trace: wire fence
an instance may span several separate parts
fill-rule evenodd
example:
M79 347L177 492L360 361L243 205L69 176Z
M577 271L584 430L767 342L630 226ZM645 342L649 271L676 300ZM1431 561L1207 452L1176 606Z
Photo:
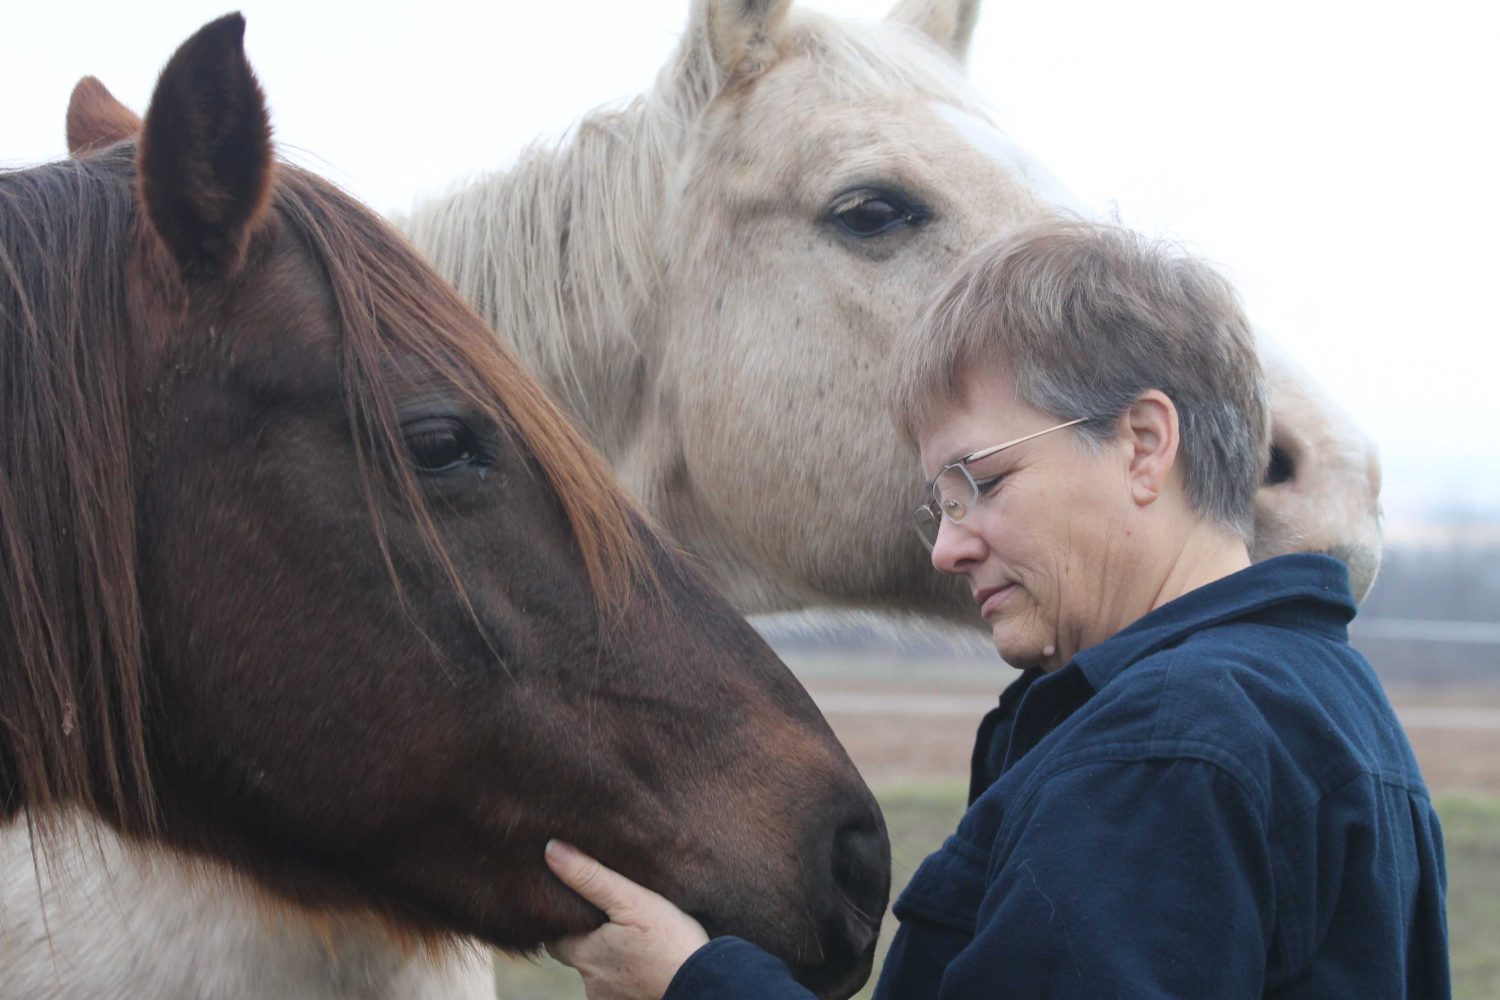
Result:
M1482 645L1500 645L1500 622L1451 621L1382 618L1357 618L1350 630L1356 641L1362 639Z

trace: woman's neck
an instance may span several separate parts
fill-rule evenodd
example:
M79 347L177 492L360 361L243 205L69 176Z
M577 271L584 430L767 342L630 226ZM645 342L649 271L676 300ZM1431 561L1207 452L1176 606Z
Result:
M1198 520L1183 540L1175 558L1170 561L1161 577L1161 583L1151 605L1153 610L1191 591L1242 570L1250 565L1248 546L1242 537L1226 528L1208 520Z

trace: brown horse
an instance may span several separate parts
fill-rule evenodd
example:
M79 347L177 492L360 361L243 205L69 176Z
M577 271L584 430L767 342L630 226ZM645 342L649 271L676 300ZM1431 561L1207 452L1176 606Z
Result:
M888 882L888 848L876 805L807 695L747 625L645 525L603 464L484 325L380 219L321 180L274 160L264 100L242 52L243 21L235 14L207 25L180 48L163 72L142 126L74 160L0 175L0 819L56 831L75 812L98 818L130 840L243 876L283 911L365 914L418 941L467 934L511 950L596 925L599 915L546 874L540 855L549 835L570 839L699 916L711 931L740 933L770 946L818 991L845 996L866 977Z

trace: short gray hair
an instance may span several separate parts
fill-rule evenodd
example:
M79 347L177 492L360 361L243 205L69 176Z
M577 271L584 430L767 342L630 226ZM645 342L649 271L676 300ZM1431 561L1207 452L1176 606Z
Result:
M943 285L919 319L894 346L891 402L896 423L909 442L937 407L956 402L970 373L997 366L1009 374L1022 401L1060 419L1089 418L1076 433L1095 444L1113 437L1118 419L1145 390L1158 389L1171 399L1179 414L1181 462L1189 504L1200 514L1250 538L1253 522L1253 498L1268 461L1269 419L1266 389L1251 330L1233 288L1211 267L1174 246L1118 226L1054 218L1014 232L974 252Z

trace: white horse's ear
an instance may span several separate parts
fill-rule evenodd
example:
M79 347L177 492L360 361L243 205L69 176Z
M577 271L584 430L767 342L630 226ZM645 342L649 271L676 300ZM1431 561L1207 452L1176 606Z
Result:
M727 85L752 78L770 67L779 57L778 40L792 0L694 0L679 59L678 76L689 91L709 98Z
M901 0L888 16L886 20L911 26L922 32L951 54L961 63L965 62L967 53L977 18L980 0Z

